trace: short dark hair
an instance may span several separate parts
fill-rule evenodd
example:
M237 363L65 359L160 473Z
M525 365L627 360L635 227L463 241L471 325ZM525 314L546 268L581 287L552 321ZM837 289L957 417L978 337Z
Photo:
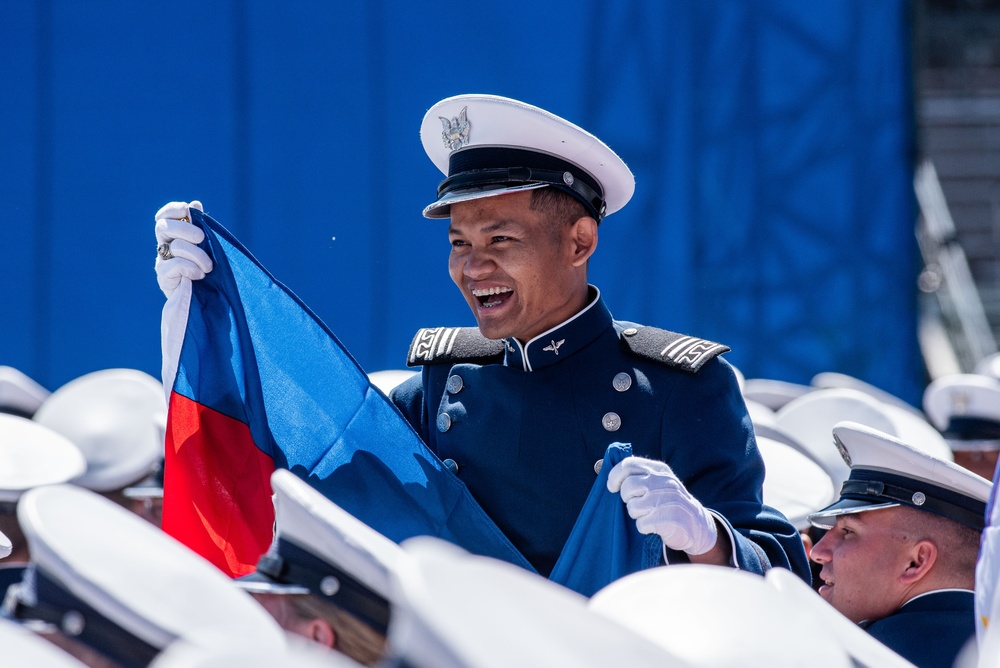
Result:
M529 206L532 210L539 211L557 223L568 225L583 217L590 217L584 205L574 197L556 187L544 187L532 190Z

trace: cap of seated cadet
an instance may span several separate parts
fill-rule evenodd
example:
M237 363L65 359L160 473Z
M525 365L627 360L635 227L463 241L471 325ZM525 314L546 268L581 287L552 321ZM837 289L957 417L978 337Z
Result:
M70 440L51 429L26 418L5 414L0 414L0 471L0 504L7 504L9 511L13 512L13 507L24 492L38 486L67 482L81 475L86 469L86 461L82 453Z
M495 95L467 94L442 99L427 111L420 128L421 141L429 158L446 177L438 187L437 199L423 210L426 218L446 218L450 216L450 205L459 202L550 186L565 192L580 202L596 222L622 208L634 194L634 176L622 160L603 142L585 130L547 111L520 101Z
M390 582L391 574L405 556L399 546L342 509L288 470L278 469L272 474L271 483L274 494L276 535L270 549L260 560L254 573L237 579L237 585L252 593L312 594L347 611L384 636L389 626L391 593Z
M82 668L86 665L20 625L0 617L0 655L5 666L39 668Z
M106 369L81 376L60 387L47 398L34 416L34 420L60 433L80 448L87 461L87 471L73 483L98 492L107 492L121 489L146 477L163 457L166 416L166 403L161 382L149 375L135 369Z
M869 395L881 402L907 411L922 418L923 416L920 410L892 394L867 382L846 374L833 372L823 372L815 375L810 382L813 387L821 389L850 389L859 391Z
M992 486L991 482L950 461L932 455L879 430L853 422L843 422L832 428L835 441L851 471L842 486L839 500L809 517L811 524L824 529L833 528L837 516L899 506L907 506L958 522L977 531L982 531L985 524L985 510Z
M742 390L744 398L762 404L775 411L779 409L790 401L816 389L812 386L772 379L751 378L746 380Z
M32 558L22 582L7 597L4 607L5 615L27 623L48 625L52 632L125 665L146 665L162 650L179 640L212 650L251 649L274 650L285 647L284 633L265 610L215 567L172 538L110 500L78 486L65 484L34 488L25 493L18 504L18 517L29 542Z
M952 451L987 451L1000 450L1000 380L991 377L975 374L953 374L936 379L926 387L923 397L924 410L933 424L944 436Z
M33 416L44 400L49 396L50 392L38 383L17 369L9 366L0 365L0 413L7 413L29 418Z
M888 668L914 668L910 662L880 642L858 625L851 621L821 597L799 577L789 570L781 568L772 568L765 575L765 581L781 593L800 613L809 617L813 626L823 637L813 637L814 647L825 647L829 644L840 646L857 666Z
M706 565L691 564L648 569L632 573L606 586L590 599L589 606L592 611L640 635L680 658L686 665L722 668L753 666L785 667L846 668L852 665L847 653L836 643L826 642L825 633L801 607L766 582L764 578L745 571ZM781 642L775 642L773 635L776 628L781 630Z
M818 389L788 403L776 413L775 426L807 447L835 481L847 479L849 470L833 443L832 429L835 424L844 421L852 421L867 425L889 434L906 439L916 447L939 457L951 459L951 454L944 440L926 420L896 406L879 401L869 394L850 389Z
M301 642L294 636L288 638L289 646L280 651L272 650L235 649L210 651L182 642L176 643L156 657L149 668L277 668L288 666L296 668L359 668L364 665L357 662L343 654L320 648L316 644Z
M800 531L809 529L808 516L832 502L838 496L835 483L823 467L813 459L787 443L757 434L756 441L765 465L765 477L763 485L763 503L777 509Z
M494 559L470 554L452 544L430 537L417 537L403 542L408 557L394 574L395 603L389 640L391 660L413 668L484 668L518 666L572 666L580 668L603 666L628 666L632 668L692 665L647 639L589 610L586 598L525 569Z

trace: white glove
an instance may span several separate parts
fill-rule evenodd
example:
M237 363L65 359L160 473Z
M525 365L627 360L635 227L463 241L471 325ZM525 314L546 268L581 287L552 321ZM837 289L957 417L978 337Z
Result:
M688 491L665 462L630 456L621 461L609 472L607 484L609 491L620 493L631 517L636 520L637 529L644 534L657 533L662 539L665 547L695 555L704 554L713 548L717 541L717 531L715 519Z
M199 228L191 224L189 212L191 208L203 211L202 203L193 200L190 204L183 202L171 202L161 207L155 216L155 232L157 243L157 256L155 266L158 284L168 299L184 278L191 280L200 280L213 269L213 264L207 253L197 246L204 238L204 232Z

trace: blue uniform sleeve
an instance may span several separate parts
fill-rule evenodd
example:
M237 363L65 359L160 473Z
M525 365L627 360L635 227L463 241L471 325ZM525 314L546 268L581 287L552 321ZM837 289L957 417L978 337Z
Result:
M789 569L811 583L810 567L799 534L780 512L762 504L764 464L756 445L751 422L732 368L724 359L714 358L696 374L687 375L674 384L665 402L661 425L661 455L697 499L726 523L734 542L733 551L738 568L761 574L775 566ZM686 560L686 554L671 552L667 555L671 562Z

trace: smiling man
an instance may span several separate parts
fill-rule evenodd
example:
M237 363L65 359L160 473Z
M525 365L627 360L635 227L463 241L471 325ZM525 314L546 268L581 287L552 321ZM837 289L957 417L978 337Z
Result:
M934 457L874 429L844 421L833 428L834 439L852 470L837 502L810 517L812 524L829 530L811 550L810 557L821 565L819 594L845 616L866 628L870 634L919 667L952 667L959 652L975 633L974 604L975 568L991 482L955 464Z
M659 537L665 560L730 565L762 573L774 565L793 569L808 581L807 561L795 529L776 511L761 504L763 466L733 369L719 355L729 349L713 342L614 319L596 287L588 283L587 269L598 243L598 226L604 217L622 208L633 195L634 177L623 161L599 139L555 115L515 100L490 95L462 95L441 101L426 113L420 133L425 151L446 177L424 216L449 219L449 273L474 314L478 328L437 327L419 330L411 345L407 362L423 371L394 389L392 399L429 446L453 470L513 543L542 575L550 574L598 475L597 467L610 443L629 443L635 456L626 458L608 474L608 493L620 494L641 533Z

